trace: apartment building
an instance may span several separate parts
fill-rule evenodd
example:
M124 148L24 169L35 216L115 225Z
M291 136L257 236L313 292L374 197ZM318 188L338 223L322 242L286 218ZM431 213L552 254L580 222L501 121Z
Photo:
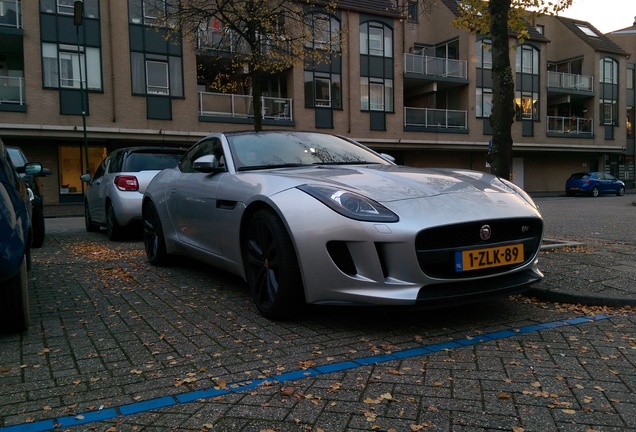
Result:
M248 86L232 95L212 91L217 61L210 48L223 33L223 23L213 20L193 38L178 38L157 26L156 8L162 0L84 0L82 23L76 26L73 0L0 0L0 134L7 145L19 145L31 160L39 160L54 173L43 181L47 204L83 202L83 186L78 176L87 171L94 172L104 156L115 148L136 145L188 146L211 131L252 129L254 119ZM263 79L263 128L317 130L349 136L375 149L393 155L399 163L417 166L459 167L487 171L486 159L491 133L489 119L492 103L491 57L488 38L449 25L458 12L456 0L443 0L425 15L415 1L409 2L409 18L402 20L389 1L341 0L335 14L320 17L332 33L345 29L340 47L327 63L303 63ZM521 44L511 35L510 61L515 71L517 115L513 127L513 181L531 192L562 192L569 173L584 170L606 170L626 181L628 187L634 187L634 139L631 131L634 109L634 66L619 39L601 34L590 23L545 16L529 26L530 38Z

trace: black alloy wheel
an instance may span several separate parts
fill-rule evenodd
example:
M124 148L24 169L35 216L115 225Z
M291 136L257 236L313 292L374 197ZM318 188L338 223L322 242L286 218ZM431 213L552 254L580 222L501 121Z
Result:
M7 281L3 282L3 287L0 291L0 329L0 333L17 333L27 329L30 321L27 270L27 261L26 256L23 259L19 272L13 277Z
M305 302L303 286L295 251L291 240L284 225L277 215L270 210L263 209L256 212L250 220L242 245L244 265L247 279L253 300L260 313L267 318L276 320L289 318L297 314Z
M108 238L112 241L119 240L122 235L122 229L117 222L115 214L114 209L111 203L108 202L106 212L107 226L107 230Z
M625 189L622 185L618 190L616 194L618 195L616 196L624 196L625 192Z
M153 202L147 202L143 208L143 236L144 246L147 258L151 264L156 266L165 265L168 257L160 219L156 208Z
M89 203L85 202L85 210L84 214L85 222L85 227L88 232L95 232L99 231L99 226L94 223L93 222L90 216L90 212L89 209L88 204Z

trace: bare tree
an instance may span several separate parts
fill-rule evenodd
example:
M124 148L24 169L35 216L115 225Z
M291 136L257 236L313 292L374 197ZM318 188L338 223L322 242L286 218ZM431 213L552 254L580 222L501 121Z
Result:
M490 119L493 132L492 149L488 157L492 173L508 180L511 176L512 150L513 142L511 130L515 115L514 102L515 92L513 74L510 62L510 40L511 34L521 42L529 37L528 26L534 15L557 14L571 5L573 0L491 0L487 2L480 0L462 0L460 8L460 16L454 21L454 25L478 33L490 35L492 42L493 107Z
M173 5L165 15L166 24L178 29L184 37L190 36L200 49L205 49L205 55L199 63L199 73L214 74L213 89L220 92L234 91L240 85L250 86L253 105L254 127L257 131L262 130L263 109L262 104L262 78L286 71L310 57L315 61L328 61L334 53L333 47L340 46L341 28L332 29L327 20L320 18L332 14L336 9L335 3L319 1L254 0L171 0Z

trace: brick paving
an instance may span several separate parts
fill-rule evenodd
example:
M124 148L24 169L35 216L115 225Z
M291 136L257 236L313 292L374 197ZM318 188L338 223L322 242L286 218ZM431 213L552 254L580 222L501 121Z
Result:
M261 317L251 303L245 282L229 274L179 258L170 267L156 268L147 264L139 238L110 243L104 233L86 233L80 223L48 232L44 248L34 250L34 263L30 278L32 327L22 335L0 336L0 431L18 430L119 431L430 431L615 431L636 430L636 339L634 310L562 305L520 296L449 310L419 312L390 309L311 307L300 321L272 322ZM580 317L587 318L566 325L562 322ZM572 252L549 252L569 257ZM409 357L415 348L424 352Z

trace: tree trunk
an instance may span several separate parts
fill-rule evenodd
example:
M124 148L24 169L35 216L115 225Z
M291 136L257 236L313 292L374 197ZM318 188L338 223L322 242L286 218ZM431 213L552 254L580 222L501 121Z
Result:
M253 109L254 117L254 130L259 133L262 129L263 112L262 101L262 91L261 72L255 69L251 75L252 84L251 82L252 92Z
M491 173L506 179L511 179L511 170L512 148L513 143L511 129L514 122L514 83L510 60L508 24L508 17L511 4L511 0L490 0L489 9L491 17L490 28L490 33L492 41L492 51L493 107L490 119L493 132L492 149L487 159L491 166Z

